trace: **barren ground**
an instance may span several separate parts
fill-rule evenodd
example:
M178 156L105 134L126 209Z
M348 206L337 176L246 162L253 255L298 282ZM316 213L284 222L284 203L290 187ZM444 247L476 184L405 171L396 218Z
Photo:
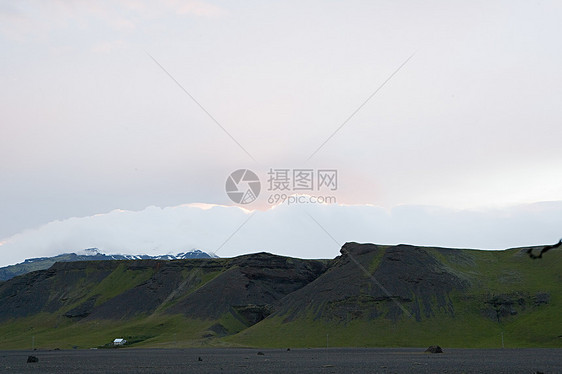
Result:
M432 354L424 353L424 348L363 348L297 349L286 350L274 349L209 349L124 349L48 351L0 351L0 372L29 373L101 373L105 372L128 373L280 373L418 373L562 373L562 349L444 349L444 354ZM26 363L28 355L34 355L40 360L36 363Z

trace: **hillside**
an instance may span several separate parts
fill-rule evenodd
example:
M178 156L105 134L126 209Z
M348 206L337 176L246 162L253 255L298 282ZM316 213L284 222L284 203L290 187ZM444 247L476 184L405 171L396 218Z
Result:
M282 341L289 345L320 346L326 343L326 335L333 345L348 346L425 346L436 342L442 345L460 347L501 347L502 331L506 347L546 346L562 347L562 254L560 250L548 252L543 261L530 259L524 248L501 251L484 251L418 247L401 245L395 247L348 243L342 249L342 255L334 260L327 271L310 284L285 298L278 311L258 325L252 327L229 339L234 342L262 346L275 346L275 341ZM364 271L351 259L350 255L363 266Z
M116 337L125 337L135 346L167 347L180 346L251 346L274 347L359 346L426 346L432 344L453 347L501 347L502 332L505 347L562 347L562 252L558 249L550 251L540 260L530 260L525 248L500 251L485 251L347 243L334 260L305 260L260 253L228 259L148 260L100 261L57 263L47 270L36 271L0 283L0 348L29 348L33 337L38 347L47 348L94 347L104 345Z

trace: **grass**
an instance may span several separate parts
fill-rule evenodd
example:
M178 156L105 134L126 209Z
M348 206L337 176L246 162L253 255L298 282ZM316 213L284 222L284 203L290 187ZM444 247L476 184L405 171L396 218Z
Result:
M369 274L373 274L376 270L380 264L382 260L385 253L386 249L387 246L378 246L378 248L371 261L368 267Z
M97 286L93 288L89 295L86 297L99 295L96 301L96 306L100 305L110 299L119 295L127 290L132 288L148 280L154 273L153 269L146 270L148 269L137 270L128 268L127 264L123 263L118 266L114 271L100 282Z
M562 342L553 331L552 316L547 313L541 319L531 315L518 321L500 325L489 319L476 315L464 315L453 318L449 316L442 316L417 322L413 319L403 319L397 323L382 319L368 320L362 319L354 320L346 324L306 319L300 319L284 324L282 318L276 317L265 320L261 323L230 337L224 339L229 342L249 346L278 348L287 347L325 347L327 334L330 347L420 347L438 344L442 346L464 348L501 348L501 333L504 332L504 344L505 348L526 347L562 347ZM532 320L534 324L526 324L525 319Z
M200 346L203 334L215 321L190 319L180 315L138 318L126 321L102 320L73 323L57 328L53 328L56 317L42 314L31 318L21 319L0 325L0 349L30 349L34 338L36 348L43 349L70 349L76 347L82 349L103 346L111 342L116 338L124 338L128 340L131 347L175 347Z

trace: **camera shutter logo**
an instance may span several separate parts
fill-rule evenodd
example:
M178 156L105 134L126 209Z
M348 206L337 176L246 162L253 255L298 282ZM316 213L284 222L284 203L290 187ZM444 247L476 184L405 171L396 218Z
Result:
M261 184L257 175L249 169L238 169L230 174L226 181L225 189L227 194L232 201L241 204L248 204L256 200L259 195L261 188Z

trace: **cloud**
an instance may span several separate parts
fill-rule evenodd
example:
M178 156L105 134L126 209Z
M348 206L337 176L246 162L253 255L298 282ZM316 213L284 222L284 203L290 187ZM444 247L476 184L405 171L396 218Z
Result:
M349 241L395 244L404 243L432 246L494 249L541 244L555 242L562 234L562 202L550 202L516 206L508 209L479 211L457 210L425 206L399 206L389 211L376 206L356 205L351 206L307 204L290 206L284 205L265 211L250 211L238 207L204 204L189 204L163 208L153 206L139 211L114 210L108 213L51 222L35 229L25 231L3 240L0 245L3 265L18 262L31 257L52 255L96 246L106 253L154 254L175 253L197 248L225 257L260 251L266 251L282 255L310 258L332 258L338 255L341 245Z
M96 44L92 48L92 52L97 53L104 54L108 54L115 50L122 48L124 44L122 40L116 40L112 41L104 42Z
M162 19L170 16L214 18L222 16L226 13L225 9L211 3L203 1L191 1L169 0L161 2L141 1L71 1L52 1L48 2L28 0L12 4L0 4L0 33L12 40L21 42L37 39L42 40L51 36L55 31L72 29L73 33L86 30L95 31L101 34L105 31L118 32L130 32L136 30L138 26L148 20Z
M196 1L179 1L173 0L166 2L170 8L175 9L176 14L181 15L192 15L206 17L216 17L221 16L225 14L225 10L215 5L208 2Z
M60 35L55 34L59 31L65 31L72 30L72 35L86 35L85 31L95 30L99 33L107 28L113 31L130 31L135 29L135 25L131 18L135 17L135 13L125 13L121 3L114 4L106 2L69 1L52 1L48 2L36 1L21 1L11 8L0 8L0 20L3 21L0 28L0 33L10 39L18 42L41 41L59 39Z
M478 211L474 208L562 199L562 149L557 145L562 134L560 96L562 54L556 49L560 12L551 5L518 4L500 7L487 4L429 7L380 6L375 3L358 1L352 6L317 2L232 4L223 2L165 0L161 1L108 0L0 1L0 44L3 49L1 91L0 188L2 260L15 262L30 256L97 246L109 251L176 251L192 246L215 251L249 216L238 208L179 206L182 202L228 202L224 189L226 177L234 170L248 166L265 177L270 167L304 168L303 161L417 48L418 54L314 156L305 167L339 169L338 203L401 206L391 210L365 206L285 207L257 213L218 251L223 256L258 250L319 257L337 256L340 242L349 240L495 248L557 240L552 224L561 222L541 205L537 214L519 209ZM254 163L144 52L149 51L259 163ZM303 211L304 207L339 243L335 243ZM473 211L436 208L427 206L469 208ZM175 208L140 209L150 205ZM94 216L117 208L128 209Z

